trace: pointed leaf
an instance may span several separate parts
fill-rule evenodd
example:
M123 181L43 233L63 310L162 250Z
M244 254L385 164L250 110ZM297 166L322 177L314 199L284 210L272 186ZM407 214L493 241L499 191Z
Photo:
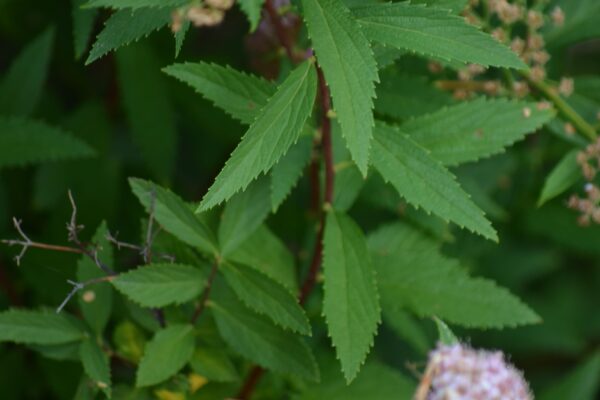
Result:
M194 340L193 329L191 325L169 325L168 327L157 332L151 341L147 343L144 353L137 372L136 383L136 387L141 387L154 385L164 381L175 374L189 361L193 354L195 342Z
M342 132L353 159L364 176L367 172L371 139L374 122L372 110L375 93L375 82L378 82L377 65L368 40L342 0L303 0L303 13L319 64L323 70L326 81L330 88L333 101L333 107L342 128Z
M229 67L225 67L215 64L201 63L188 63L174 64L164 68L163 72L192 87L198 93L235 118L246 124L252 123L256 118L263 107L267 104L268 100L275 92L275 86L264 79L235 70Z
M239 5L241 9L247 16L250 23L250 32L254 32L257 27L261 17L261 11L265 0L238 0Z
M64 314L60 314L37 311L29 311L12 309L7 311L0 313L0 342L10 342L28 344L50 345L61 344L81 340L84 336L84 332L69 318Z
M244 304L257 313L265 315L278 325L302 334L310 335L311 329L308 319L304 311L300 306L296 298L290 291L260 272L245 265L225 264L221 270L228 284Z
M102 390L109 399L111 396L111 377L109 361L107 356L96 342L92 338L87 338L80 344L80 356L86 375L93 381L95 386Z
M537 323L541 320L532 310L507 290L498 286L492 280L470 277L457 261L445 257L439 253L438 244L416 230L404 224L394 224L380 229L369 236L369 246L377 272L383 308L407 307L420 316L436 316L450 322L469 327L496 328ZM399 238L391 242L390 236Z
M336 349L337 356L341 362L343 375L348 383L355 378L373 343L380 319L379 300L374 271L363 234L358 226L346 215L331 211L327 217L324 238L324 292L323 311L331 338Z
M434 316L434 321L436 325L438 332L438 342L448 346L453 345L459 343L459 340L446 324L440 319Z
M233 363L229 357L225 354L223 349L210 348L206 347L197 347L190 361L190 365L194 372L204 377L210 381L225 382L230 382L238 380L239 376Z
M190 265L172 264L149 264L119 275L111 281L116 288L135 302L145 307L162 307L173 303L180 304L191 300L200 294L206 283L205 274L199 269Z
M275 212L284 201L298 181L301 178L304 168L309 162L311 158L312 138L307 135L302 135L296 144L292 146L288 152L273 168L271 172L271 203L272 211Z
M245 357L263 367L285 374L293 374L314 381L319 380L319 373L314 357L302 338L297 335L276 326L269 320L251 311L240 302L230 290L221 286L214 293L214 298L209 304L211 308L220 333L223 338L232 348Z
M431 8L405 3L388 3L384 4L367 5L353 9L354 14L359 21L366 35L371 39L390 46L444 59L493 66L523 69L527 68L523 61L508 48L489 35L482 32L474 26L467 23L463 17L452 14L446 10Z
M245 188L262 173L266 173L288 150L298 139L300 133L312 110L315 98L317 81L315 68L310 61L306 61L291 72L262 110L257 118L250 127L203 199L198 211L203 211L211 208L230 198L233 194Z
M203 220L193 213L189 206L180 198L174 193L151 182L137 178L130 178L129 182L133 192L145 208L148 213L154 200L153 215L157 222L167 231L188 245L196 247L210 254L217 252L217 242L215 236Z
M73 5L72 8L73 33L74 47L74 54L76 59L81 58L87 49L93 32L95 21L98 14L98 10L83 9L81 6L87 1L85 0L72 0Z
M25 119L9 118L0 117L0 168L22 166L29 164L66 159L90 157L95 155L94 150L84 142L70 135L58 128L47 125L43 123Z
M379 123L376 128L373 152L373 164L385 180L391 183L402 197L417 207L422 207L425 211L433 213L447 221L451 221L489 239L497 241L497 234L482 212L472 201L456 181L454 176L438 162L430 156L426 150L402 133L389 126Z
M561 194L575 184L579 180L581 180L582 176L581 170L577 162L577 150L572 150L564 156L547 177L543 187L542 192L538 201L538 206L540 206L552 199Z
M85 3L85 8L98 7L104 7L117 9L128 8L134 9L146 7L154 7L158 8L165 7L176 7L188 3L188 0L90 0Z

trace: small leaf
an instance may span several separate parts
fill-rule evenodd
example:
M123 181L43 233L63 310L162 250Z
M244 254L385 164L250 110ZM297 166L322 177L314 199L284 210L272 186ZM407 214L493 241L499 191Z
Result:
M528 68L523 61L508 48L489 35L484 33L466 22L463 17L452 14L446 10L431 8L405 3L389 3L385 4L373 4L354 8L353 12L360 23L366 35L371 39L390 46L444 59L484 65L522 69Z
M556 382L549 385L539 396L540 400L561 400L565 399L592 400L596 399L600 390L600 352L596 351L592 356L565 377Z
M0 117L0 168L19 166L23 166L28 164L67 159L90 157L95 155L95 151L84 142L70 135L58 128L47 125L43 123L25 119L8 118Z
M115 12L106 22L104 28L97 37L95 42L86 61L86 66L108 53L138 40L161 28L169 23L171 16L170 10L164 9L145 8L133 11L126 9Z
M211 308L220 333L223 338L232 348L245 357L261 366L286 374L293 374L314 381L319 380L319 372L313 355L300 336L276 326L269 320L247 309L228 288L222 287L215 287L213 299L209 304Z
M109 359L97 343L92 338L87 338L80 344L80 356L86 375L94 382L95 386L102 390L108 398L111 398L111 377Z
M233 196L237 192L244 189L262 173L266 173L288 150L298 139L300 133L312 110L315 98L317 80L315 68L310 61L306 61L291 72L275 93L250 127L218 176L199 206L198 211L208 210Z
M118 71L119 85L133 140L140 150L147 167L160 181L168 181L174 171L177 142L177 133L174 114L169 100L169 96L164 78L160 71L160 62L150 48L142 45L135 45L119 51L116 56Z
M364 185L365 180L356 166L351 161L344 164L339 168L336 168L333 207L338 211L346 211L351 208Z
M48 71L54 39L54 29L51 28L46 30L39 36L26 46L12 63L0 83L0 114L19 116L27 116L33 113L40 99Z
M175 42L175 58L177 58L178 57L184 42L186 36L188 32L191 25L191 21L187 20L182 23L182 24L181 28L174 34Z
M402 133L381 123L377 125L373 150L373 164L385 180L391 183L402 197L417 207L422 207L425 211L433 213L447 221L451 221L474 232L494 241L498 240L497 234L482 212L462 189L450 172L428 154L426 150Z
M219 227L218 234L219 242L221 250L221 254L225 257L233 251L251 235L256 231L266 218L270 211L269 184L267 177L261 177L250 185L246 190L233 196L226 206L223 213Z
M88 287L78 293L78 303L85 320L95 333L101 335L110 317L112 309L113 292L110 285L103 282ZM110 268L113 268L113 250L111 244L107 239L108 229L104 221L97 229L92 241L97 248L97 258ZM84 282L93 279L105 276L104 272L87 256L82 255L77 264L77 281Z
M98 10L83 9L81 6L87 1L85 0L72 0L72 13L73 29L74 51L75 58L78 59L82 57L87 50L93 31L96 18L98 14Z
M538 207L550 200L561 194L572 186L582 178L581 170L577 162L577 158L578 150L573 150L566 154L546 178L538 203Z
M169 325L168 327L157 332L151 341L148 342L145 348L144 355L141 361L137 372L136 383L136 387L141 387L154 385L162 382L175 374L189 361L193 354L195 344L192 325Z
M115 345L115 350L120 356L136 364L138 364L143 355L144 350L146 343L146 339L143 332L136 325L129 321L124 321L117 325L113 333L113 342Z
M151 182L137 178L129 178L129 182L133 192L147 211L149 213L154 200L153 213L154 217L163 228L183 242L191 246L196 247L207 253L212 254L217 252L217 241L213 233L200 217L194 214L191 209L184 201L171 191L163 188Z
M64 314L59 314L37 311L29 311L12 309L7 311L0 313L0 342L10 342L27 344L50 345L67 343L81 340L84 336L84 332L68 317Z
M239 379L238 373L231 359L226 355L222 349L203 347L197 347L190 361L190 366L194 372L203 376L210 381L225 382L231 382Z
M254 311L268 317L279 326L310 336L311 328L308 319L304 311L300 306L296 298L290 291L260 272L245 265L225 264L221 270L228 284L244 304Z
M459 340L446 324L440 319L436 317L433 317L435 323L438 331L438 341L443 344L448 346L459 343Z
M190 265L172 264L149 264L119 275L111 281L116 288L132 300L145 307L162 307L173 303L180 304L191 300L200 294L206 283L205 276L201 270Z
M324 257L323 261L324 277L324 289L323 312L337 355L341 362L343 375L348 383L355 378L373 343L380 317L379 300L374 271L363 234L358 226L346 215L334 212L328 212L324 237Z
M507 290L497 286L492 280L470 277L457 261L446 257L439 253L439 245L429 238L407 225L397 223L382 228L369 236L369 246L379 279L379 287L383 308L407 307L419 316L436 316L446 321L469 327L498 328L538 323L541 318Z
M323 70L324 77L330 88L335 112L342 128L342 132L353 159L363 175L367 173L370 145L374 123L372 110L375 93L375 82L378 82L377 65L368 40L342 0L302 0L303 14L319 64Z
M254 32L257 27L261 17L261 11L265 0L239 0L238 2L241 9L247 16L250 23L250 32Z
M229 67L225 67L215 64L201 63L186 63L174 64L164 68L163 72L192 87L198 93L233 117L248 125L254 121L263 107L267 104L268 100L275 92L275 86L263 79L256 76L237 71Z

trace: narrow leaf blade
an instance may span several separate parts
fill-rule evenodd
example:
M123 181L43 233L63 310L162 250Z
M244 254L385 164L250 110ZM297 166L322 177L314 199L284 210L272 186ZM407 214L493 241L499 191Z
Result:
M0 313L0 342L10 342L28 344L49 345L62 344L81 340L84 336L84 332L65 315L38 311L27 311L13 309Z

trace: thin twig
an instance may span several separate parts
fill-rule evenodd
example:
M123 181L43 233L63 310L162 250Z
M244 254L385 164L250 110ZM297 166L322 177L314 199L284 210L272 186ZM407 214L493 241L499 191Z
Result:
M144 250L145 246L142 246L135 244L118 240L118 232L114 235L109 231L105 236L106 240L112 243L116 246L118 250L124 248L133 250L137 252L143 257L144 255ZM176 257L170 254L160 252L162 253L153 253L153 256L159 258L164 259L172 263L176 261ZM153 242L161 229L159 226L154 233L152 241Z
M150 202L149 215L146 232L146 237L144 246L142 250L142 254L144 258L145 263L147 264L151 263L152 257L152 247L153 241L156 237L153 233L153 226L155 207L156 197L156 193L153 187L150 193Z
M66 281L73 286L72 290L68 294L61 304L58 307L56 311L57 314L61 312L66 305L75 294L86 287L97 283L106 282L110 281L116 277L114 276L106 276L104 277L91 279L87 281L81 282L77 282L70 280Z
M214 279L215 279L219 264L217 259L213 264L205 287L203 292L199 303L196 307L195 311L191 319L191 323L195 324L198 319L201 315L206 307L206 304L208 300L211 290Z

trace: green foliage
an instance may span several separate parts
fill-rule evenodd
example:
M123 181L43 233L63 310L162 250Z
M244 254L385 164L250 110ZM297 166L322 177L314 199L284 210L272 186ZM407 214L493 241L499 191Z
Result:
M342 371L347 382L351 382L356 376L373 342L380 319L379 298L375 280L375 274L367 248L365 239L359 227L348 217L342 213L328 212L324 242L324 254L323 265L325 276L323 310L328 326L328 332L331 337L342 366Z
M82 158L94 156L95 152L89 145L58 128L50 126L44 123L26 119L0 117L0 168L23 166L28 164L69 159Z
M551 47L558 47L596 37L600 34L600 26L598 23L600 20L600 4L593 0L553 0L552 5L561 7L566 17L565 22L561 25L552 27L548 27L545 37Z
M374 83L378 81L376 63L369 43L359 26L341 0L302 0L303 10L308 29L318 61L331 92L333 107L342 128L342 133L353 158L364 176L367 172L371 137L374 123L372 111L375 92Z
M435 243L429 238L405 225L395 224L383 228L369 236L369 245L378 276L386 278L378 280L381 294L383 307L407 307L422 316L436 316L450 322L470 327L495 328L535 323L540 322L540 318L528 307L504 288L499 287L491 280L470 277L457 261L446 257L440 254ZM390 243L391 235L399 238Z
M435 159L430 156L427 150L422 147L403 133L389 126L379 123L375 131L375 137L373 151L373 162L375 167L385 180L390 182L402 196L410 203L427 211L435 214L447 221L451 221L474 232L494 241L498 240L497 234L489 222L456 181L454 176Z
M237 192L244 189L262 173L266 173L287 151L298 139L301 129L311 113L316 93L316 72L311 62L307 61L302 64L293 71L279 87L277 91L269 100L240 142L200 204L199 211L207 210L228 199Z
M190 365L194 372L205 377L210 381L225 382L230 382L239 379L239 376L231 359L219 349L215 349L201 346L202 347L197 347L190 361Z
M257 27L260 20L261 12L265 0L239 0L238 2L241 9L247 16L250 23L250 30L251 32L255 31Z
M86 3L86 0L72 0L73 5L72 12L73 28L74 50L74 54L77 59L81 58L87 50L93 31L95 21L98 14L98 10L83 9L82 5Z
M37 311L27 311L14 309L0 313L0 342L10 342L28 344L51 345L62 344L81 340L84 334L80 327L69 317L48 312Z
M109 359L98 344L93 339L90 338L83 340L80 346L80 356L86 375L93 381L93 385L103 390L109 399L111 396L111 381Z
M173 303L178 304L189 301L197 296L205 286L205 276L201 270L190 265L172 264L151 264L122 274L111 281L115 288L135 302L145 307L162 307Z
M572 150L571 152L567 153L553 169L547 177L538 201L538 207L561 194L574 185L578 181L581 179L581 174L579 165L577 163L577 150Z
M148 7L155 7L159 8L164 7L173 7L185 4L187 0L88 0L85 4L85 8L98 7L108 7L116 9L127 8L135 9L139 8Z
M136 378L136 386L141 387L153 385L162 382L175 374L189 361L193 354L195 343L192 326L188 325L179 324L177 325L171 325L157 332L153 338L147 343L144 351L144 355L139 365Z
M453 345L460 342L455 335L450 329L443 321L436 317L434 317L434 321L435 321L438 332L438 341L445 345Z
M369 38L387 45L443 59L487 65L512 68L525 69L526 65L513 53L490 36L480 31L475 27L466 23L462 17L453 15L444 10L403 3L390 3L386 4L367 5L353 9L354 14L360 23L364 31Z
M273 168L271 172L271 188L270 197L272 211L275 212L288 196L302 175L303 170L309 162L311 158L311 153L312 139L309 135L304 135L299 138L298 142L291 147L287 153Z
M600 387L600 355L597 351L584 363L571 372L564 378L547 388L540 396L540 400L555 400L571 398L585 400L591 400L595 398Z

